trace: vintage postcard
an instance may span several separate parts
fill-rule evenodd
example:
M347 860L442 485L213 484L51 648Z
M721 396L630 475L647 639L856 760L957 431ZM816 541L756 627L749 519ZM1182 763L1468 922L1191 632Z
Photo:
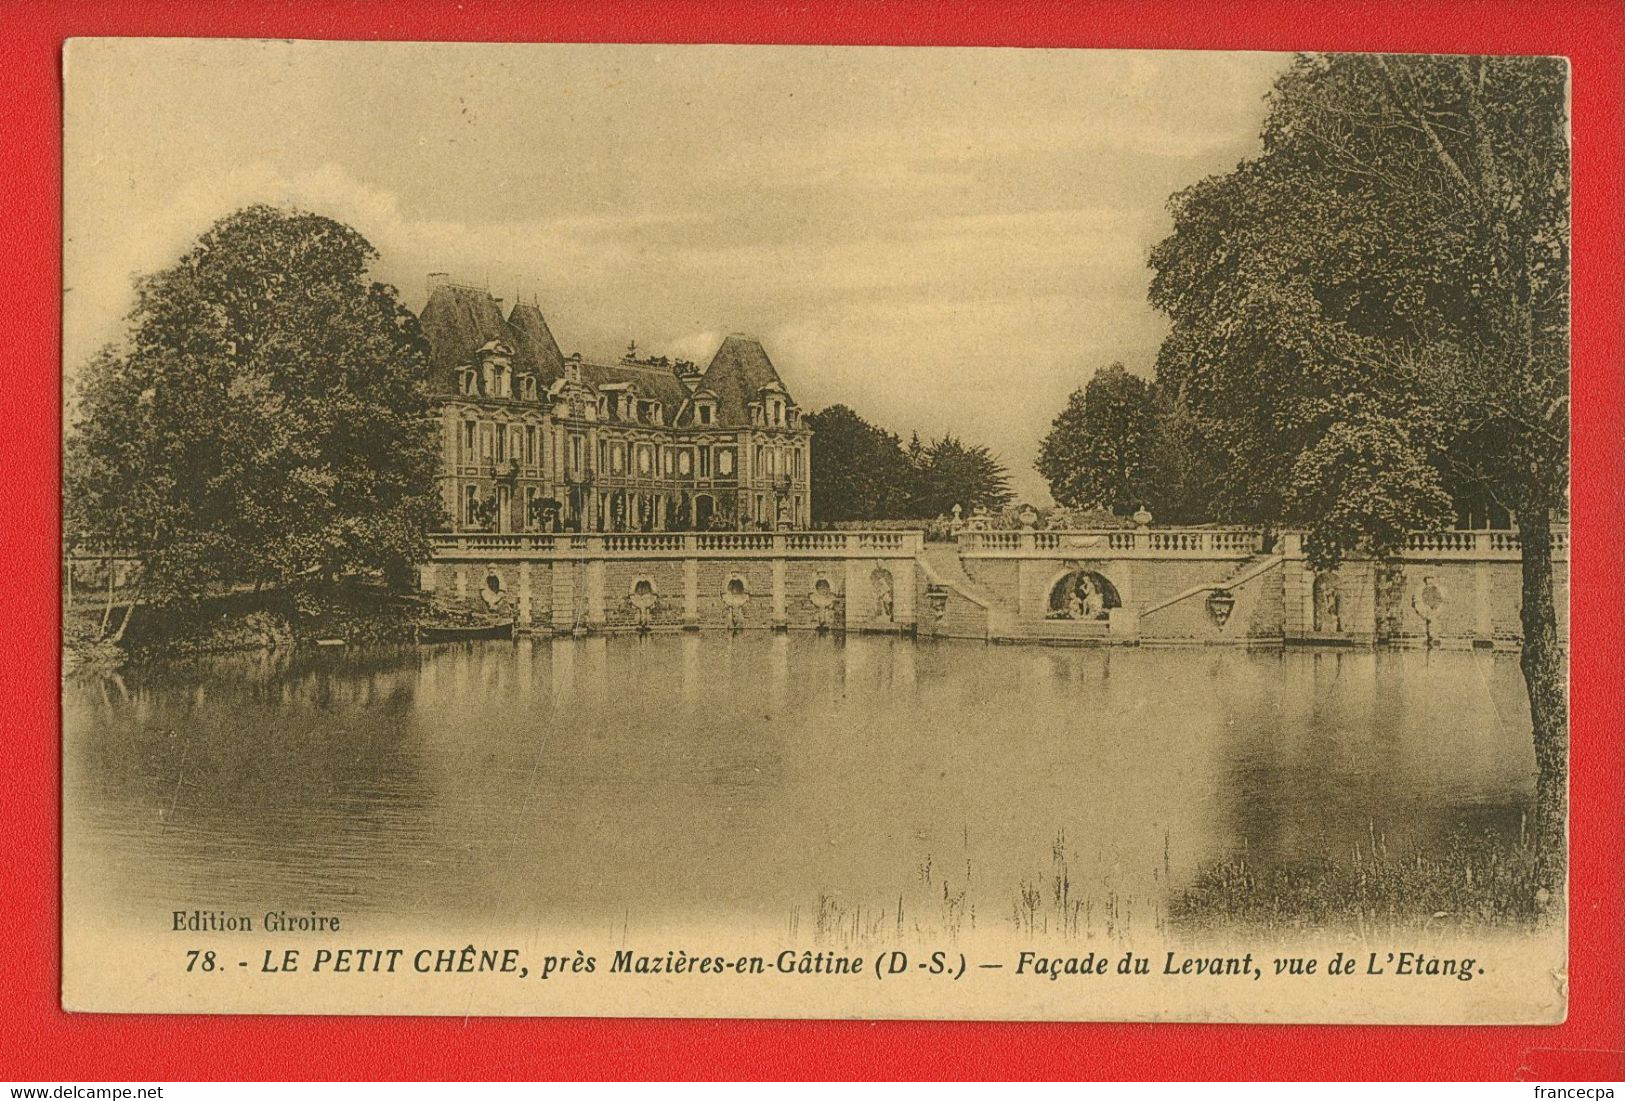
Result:
M1566 1015L1570 74L1563 58L931 48L527 45L82 38L65 48L63 1006L78 1011L1472 1023L1554 1023Z

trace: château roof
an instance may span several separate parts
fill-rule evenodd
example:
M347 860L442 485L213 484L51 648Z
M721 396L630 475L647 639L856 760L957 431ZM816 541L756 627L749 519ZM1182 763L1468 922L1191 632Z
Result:
M512 363L517 375L534 375L540 393L565 376L566 362L542 312L534 302L518 302L504 318L500 301L481 288L451 282L434 276L430 296L420 316L420 326L430 346L431 386L440 393L454 393L458 390L457 368L474 365L482 348L497 341L513 350ZM689 365L682 365L695 389L667 362L625 360L616 364L579 363L581 380L593 389L635 387L640 400L661 402L666 425L693 424L693 394L716 400L715 426L725 428L751 425L750 405L761 400L763 388L775 388L789 397L787 389L759 340L735 333L725 339L697 381Z
M518 302L508 316L508 325L519 338L520 356L536 364L543 385L563 375L563 356L539 307L534 303Z
M718 395L718 422L725 426L746 425L750 423L749 405L758 400L761 388L775 383L789 393L759 340L740 334L731 334L724 340L702 376L700 385Z
M581 380L596 389L630 384L635 388L640 400L656 400L661 402L666 423L672 425L688 394L687 389L669 368L631 364L608 365L583 362L581 366Z
M507 319L502 316L501 303L483 289L443 282L435 287L418 320L430 346L431 380L435 389L443 391L455 390L454 369L472 363L478 350L491 341L500 341L514 350L513 364L520 374L534 374L542 387L563 374L563 357L538 307L524 303L515 306Z

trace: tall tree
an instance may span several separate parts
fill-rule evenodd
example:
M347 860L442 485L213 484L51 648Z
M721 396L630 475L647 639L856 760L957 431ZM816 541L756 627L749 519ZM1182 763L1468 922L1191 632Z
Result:
M908 489L912 476L898 437L866 421L849 407L838 404L808 415L806 421L814 434L811 451L812 519L817 523L894 518L906 515Z
M1501 501L1515 517L1522 541L1522 666L1528 690L1537 763L1541 866L1550 886L1561 882L1568 722L1552 588L1550 516L1567 502L1569 156L1564 63L1553 58L1300 56L1271 93L1261 155L1173 197L1174 232L1153 251L1152 300L1174 323L1158 358L1158 383L1178 391L1218 455L1215 505L1237 519L1308 526L1310 558L1325 567L1357 547L1381 555L1395 549L1406 530L1447 522L1453 496Z
M140 552L146 596L156 599L197 596L219 585L302 583L356 570L381 570L398 581L427 552L425 533L440 516L434 481L438 462L426 384L427 349L414 318L389 286L372 281L367 272L377 253L355 230L318 215L263 206L248 207L215 223L175 265L141 281L126 344L104 350L85 368L79 414L68 441L65 483L69 536L94 534Z
M1085 386L1073 392L1041 444L1036 468L1047 481L1056 503L1073 508L1103 508L1124 515L1147 503L1157 425L1147 382L1129 373L1119 361L1095 373Z
M1001 509L1013 499L1007 470L985 445L968 445L952 435L946 435L919 448L911 504L911 515L922 518L948 515L956 504L967 513L977 508Z

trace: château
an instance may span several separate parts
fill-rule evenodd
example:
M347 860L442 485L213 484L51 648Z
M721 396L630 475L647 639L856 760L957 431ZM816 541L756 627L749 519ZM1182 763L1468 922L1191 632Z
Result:
M442 444L441 491L455 531L575 531L582 532L803 529L810 524L810 428L760 341L738 333L725 338L705 368L683 361L637 357L635 347L612 365L563 355L536 300L516 302L505 316L502 301L485 290L431 274L428 299L419 321L430 346L431 386L436 399Z

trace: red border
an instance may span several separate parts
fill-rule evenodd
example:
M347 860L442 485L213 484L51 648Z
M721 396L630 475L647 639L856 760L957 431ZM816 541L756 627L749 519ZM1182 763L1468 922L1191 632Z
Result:
M7 380L11 409L0 444L8 476L0 480L6 630L0 633L0 792L6 853L0 860L0 1077L45 1080L763 1077L1404 1078L1625 1078L1625 931L1621 922L1625 853L1621 816L1625 754L1618 724L1624 631L1621 542L1604 525L1621 514L1622 251L1625 4L1589 0L1347 2L1212 0L952 4L915 0L789 5L733 0L625 4L423 0L209 3L205 0L12 0L0 17L5 54L0 186L12 253L0 276L8 326ZM1044 45L1277 50L1314 49L1557 54L1572 58L1575 131L1574 283L1573 872L1571 1011L1567 1024L1548 1028L1419 1028L346 1018L71 1016L58 1010L58 526L60 207L60 44L72 35L123 35L488 40Z

